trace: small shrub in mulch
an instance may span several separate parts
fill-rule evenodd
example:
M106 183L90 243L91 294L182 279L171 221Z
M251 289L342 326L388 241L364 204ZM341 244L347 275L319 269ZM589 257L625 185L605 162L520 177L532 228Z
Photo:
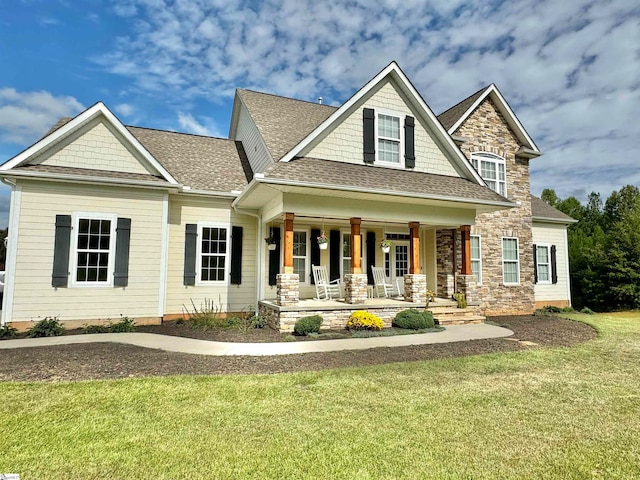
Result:
M0 339L8 338L12 338L16 336L18 332L17 329L11 326L7 325L2 325L4 326L0 326Z
M294 329L294 334L302 336L311 334L312 333L319 333L323 320L323 318L319 315L313 315L300 318L295 324Z
M368 312L360 310L361 311L356 311L351 314L346 324L346 330L382 330L384 326L382 319L376 315Z
M47 317L42 320L38 322L32 327L27 331L27 336L31 338L46 337L59 336L63 335L65 329L59 321L57 317Z
M392 323L393 326L398 328L415 330L433 328L435 325L434 319L432 313L425 310L421 311L414 309L408 309L402 311L397 314Z

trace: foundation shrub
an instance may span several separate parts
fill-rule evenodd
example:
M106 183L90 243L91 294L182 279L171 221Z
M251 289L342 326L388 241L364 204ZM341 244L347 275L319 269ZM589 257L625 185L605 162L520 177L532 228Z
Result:
M60 336L64 334L65 329L59 321L57 317L47 317L38 322L26 332L29 338Z
M295 324L294 329L294 334L302 336L311 334L312 333L319 333L323 320L323 318L319 315L313 315L300 318Z
M416 330L423 329L434 328L435 324L432 313L425 310L408 309L402 311L397 314L392 323L393 326L398 328Z
M10 338L16 336L18 332L17 329L11 326L7 325L2 325L4 326L0 326L0 339L5 338Z
M374 314L364 311L356 311L351 314L346 324L346 328L349 330L382 330L384 326L382 319Z
M116 333L135 332L135 327L134 320L128 317L123 317L118 323L112 324L108 326L108 331L111 333Z

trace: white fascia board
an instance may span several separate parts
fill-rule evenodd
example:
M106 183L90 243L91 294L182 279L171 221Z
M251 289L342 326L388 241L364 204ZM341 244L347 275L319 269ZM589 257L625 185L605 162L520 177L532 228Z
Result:
M180 184L151 154L131 133L101 101L94 105L74 118L54 132L39 141L0 167L0 171L6 171L10 169L21 165L42 151L58 142L71 133L100 115L103 115L109 122L135 149L144 159L154 169L168 182L174 185Z
M58 181L70 183L119 185L126 186L133 186L156 189L167 190L177 190L181 185L175 185L159 184L158 182L139 180L131 180L116 178L111 178L95 176L81 176L69 174L59 174L43 172L31 172L9 171L7 172L0 172L0 177L7 178L15 178L36 179L48 181Z
M264 181L264 176L260 174L256 174L249 184L243 191L240 195L236 196L235 200L232 202L231 206L235 209L244 197L250 194L258 185L260 181Z
M492 95L498 107L510 125L529 145L528 146L535 152L542 154L533 140L528 134L502 95L497 88L493 82L483 93L454 124L448 131L451 136L460 126L478 107L489 95Z
M578 220L572 218L570 219L562 219L547 217L532 216L532 221L535 222L549 223L560 224L568 225L569 224L578 223Z
M498 207L512 208L517 206L517 204L507 201L480 200L461 197L454 197L439 195L424 195L408 192L400 192L391 190L381 189L362 188L306 182L269 178L257 178L253 180L257 183L256 184L260 183L278 185L283 185L341 191L357 192L390 196L396 196L430 200L448 201L452 202L479 205L500 206Z
M471 165L441 124L413 85L395 61L393 61L359 90L346 102L279 161L289 162L313 142L323 132L356 104L388 76L392 75L409 94L408 96L419 112L430 121L431 125L460 167L481 185L487 186L484 181Z

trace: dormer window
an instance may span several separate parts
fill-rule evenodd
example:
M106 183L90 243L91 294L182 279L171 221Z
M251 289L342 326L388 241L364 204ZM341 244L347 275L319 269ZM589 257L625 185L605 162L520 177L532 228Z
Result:
M377 143L378 147L377 152L377 160L381 162L400 164L401 154L401 140L400 117L382 113L377 114Z
M506 163L504 158L494 154L483 152L479 152L471 154L471 162L474 168L476 169L487 184L487 186L502 196L506 197Z

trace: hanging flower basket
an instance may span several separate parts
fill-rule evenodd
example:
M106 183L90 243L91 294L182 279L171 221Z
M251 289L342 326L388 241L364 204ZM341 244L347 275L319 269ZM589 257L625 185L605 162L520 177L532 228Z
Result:
M385 239L381 241L379 245L383 252L384 253L389 253L390 249L392 245L392 241L387 239Z
M276 243L275 239L271 236L269 237L267 237L264 239L267 244L268 248L268 250L272 251L276 249L277 246Z
M328 239L325 234L323 230L319 237L317 237L317 241L320 249L323 250L327 249L328 245Z

